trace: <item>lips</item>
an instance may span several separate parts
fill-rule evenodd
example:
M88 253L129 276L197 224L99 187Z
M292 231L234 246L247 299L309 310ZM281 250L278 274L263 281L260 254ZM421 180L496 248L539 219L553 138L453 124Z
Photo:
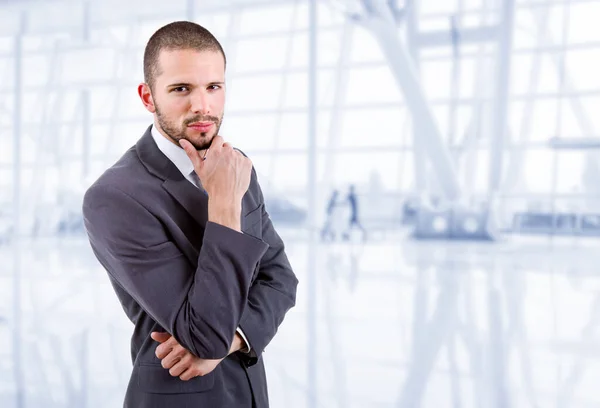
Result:
M211 129L214 124L213 122L197 122L190 124L187 126L195 130L203 132L206 132Z

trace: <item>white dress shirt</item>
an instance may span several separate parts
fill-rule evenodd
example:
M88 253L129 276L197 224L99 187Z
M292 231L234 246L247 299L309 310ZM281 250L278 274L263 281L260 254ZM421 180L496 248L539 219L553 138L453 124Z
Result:
M153 125L151 130L151 134L159 149L177 168L184 176L191 183L199 189L203 190L199 179L194 172L194 168L192 163L185 152L181 147L176 145L160 133L160 131ZM242 330L238 326L237 331L244 341L246 348L240 351L247 353L251 352L251 347L247 339Z

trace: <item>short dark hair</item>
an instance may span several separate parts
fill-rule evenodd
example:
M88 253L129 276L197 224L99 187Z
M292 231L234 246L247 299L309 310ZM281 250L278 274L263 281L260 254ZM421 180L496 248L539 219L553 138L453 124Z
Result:
M156 77L160 75L159 66L159 55L162 50L178 50L193 49L199 51L213 51L221 53L226 63L225 54L221 45L214 35L205 28L195 23L187 21L177 21L166 25L157 30L151 37L146 46L144 54L144 80L152 88L154 84Z

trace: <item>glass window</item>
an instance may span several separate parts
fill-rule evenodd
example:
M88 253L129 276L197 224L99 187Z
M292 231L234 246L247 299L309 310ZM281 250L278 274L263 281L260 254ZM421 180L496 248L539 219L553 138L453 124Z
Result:
M421 83L427 97L431 99L436 98L450 98L451 70L451 61L447 60L440 60L442 61L423 62L420 67L421 75Z
M109 135L112 131L112 127L110 123L102 123L98 124L93 124L89 131L89 136L90 138L89 143L90 149L90 153L92 157L96 157L110 154L111 150L110 146L108 145L109 139L110 141ZM143 130L141 127L139 132L140 138Z
M415 189L415 174L414 153L411 151L405 151L398 154L399 161L398 168L398 185L393 188L395 190L409 191ZM380 177L381 180L384 177Z
M453 145L457 145L463 147L466 142L466 138L472 138L471 133L477 133L478 119L475 115L472 108L468 106L458 106L454 113L449 112L451 122L453 119L454 129L447 128L449 132L453 132ZM468 131L470 135L466 135ZM452 114L455 117L452 119Z
M3 128L0 132L0 144L2 148L0 150L0 168L5 165L10 165L13 161L13 144L14 136L12 127Z
M378 152L369 154L357 153L339 153L330 159L334 160L334 175L333 179L336 185L341 185L350 183L367 184L373 171L381 175L382 185L387 189L397 190L400 172L399 168L400 162L400 152Z
M575 112L573 104L571 103L572 99L563 98L561 102L562 106L560 113L560 134L557 135L562 138L573 138L588 137L592 136L589 132L594 130L590 129L586 132L583 127L590 121L586 121L586 117L582 119L586 122L581 122L582 117L579 114L584 112L579 111ZM555 133L556 136L558 132Z
M581 109L576 116L585 118L584 120L590 123L589 127L590 127L591 134L586 134L585 137L600 137L600 96L582 96L580 97L567 98L567 103L570 104L570 108L575 111L580 105ZM585 129L587 125L583 127Z
M350 59L354 62L385 62L385 58L377 39L373 33L360 26L354 26L349 30L349 34L351 42Z
M308 104L309 85L308 80L308 73L302 72L285 74L283 80L285 83L285 90L281 100L284 108L307 108ZM319 70L317 73L317 89L318 105L330 107L333 102L333 98L336 91L337 80L339 75L335 70ZM343 81L338 85L343 86Z
M51 63L57 63L58 59L53 60L43 55L30 55L24 54L22 59L21 70L21 76L24 86L41 86L45 85L56 86L56 83L60 76L56 75L57 67L53 67L54 74L51 73ZM78 69L81 70L81 65Z
M552 53L528 54L513 55L511 65L510 90L513 95L528 95L532 93L555 93L559 91L559 59L557 55Z
M458 62L460 73L458 81L459 98L471 98L477 95L479 90L476 82L478 79L478 60L474 58L463 58Z
M567 72L567 78L571 85L572 89L564 89L568 92L590 90L600 91L600 47L596 48L571 50L566 53L567 62L566 64Z
M600 3L587 1L588 2L573 2L569 4L569 23L568 21L569 29L568 37L571 44L596 42L600 41L600 30L598 30L598 17L600 14Z
M469 150L462 155L457 168L457 176L462 180L461 184L464 188L464 192L467 194L486 194L489 190L489 174L490 152L486 150L476 149L472 150Z
M276 135L278 148L283 149L308 149L308 118L306 113L285 113L276 118Z
M238 112L264 110L274 110L280 107L280 96L282 84L282 75L270 75L260 75L240 77L234 77L228 81L227 112Z
M290 46L289 68L306 68L308 65L308 57L309 53L308 44L308 34L304 32L299 33L295 33L292 37L292 42Z
M276 142L275 126L277 115L270 113L247 115L229 115L225 113L221 130L222 136L234 146L238 147L248 154L255 150L265 150L272 149Z
M56 75L56 80L61 84L78 84L90 81L108 80L112 79L116 64L118 64L119 60L114 49L108 47L106 48L94 48L71 51L62 55L60 66L60 75Z
M270 171L266 174L269 174L269 178L273 184L279 188L305 188L307 181L307 163L308 165L306 154L285 154L281 153L273 157L271 164Z
M320 66L327 66L325 67L335 66L338 62L340 58L342 35L341 31L337 29L332 29L330 30L320 30L317 35L317 64ZM306 59L307 65L309 61L309 55L307 50Z
M524 156L523 170L522 181L521 185L519 187L523 188L523 191L531 193L547 193L552 191L552 177L554 165L554 152L548 149L530 149Z
M509 130L511 137L511 143L518 145L533 142L544 142L557 135L557 104L555 100L548 99L542 100L532 100L512 102L510 107L509 122Z
M344 118L340 134L341 138L340 142L340 147L360 147L379 146L390 147L395 146L399 148L401 146L403 130L407 114L406 109L393 107L389 108L378 108L362 109L354 111L346 111L343 117Z
M542 6L518 8L515 15L514 47L516 50L523 49L536 49L541 47L554 46L561 44L563 40L564 32L564 5L553 5L547 4Z
M401 93L398 85L389 67L382 65L381 67L371 68L352 68L349 73L348 78L348 85L346 101L349 104L357 104L362 105L370 103L392 102L397 103L402 101Z
M296 20L296 13L295 8L287 5L281 6L259 7L253 9L249 8L240 13L238 30L241 36L248 35L253 35L265 33L270 33L286 31L294 28L294 23Z
M236 51L234 58L235 62L230 65L233 72L254 72L258 70L266 70L283 69L285 66L286 51L292 46L292 38L288 37L271 36L262 38L254 38L246 40L239 40L235 46Z
M597 155L592 152L569 151L565 150L557 152L558 158L558 166L556 174L556 193L562 193L573 194L580 193L583 189L583 177L585 171L596 173L595 177L599 177L598 170L598 166L593 163L597 159Z

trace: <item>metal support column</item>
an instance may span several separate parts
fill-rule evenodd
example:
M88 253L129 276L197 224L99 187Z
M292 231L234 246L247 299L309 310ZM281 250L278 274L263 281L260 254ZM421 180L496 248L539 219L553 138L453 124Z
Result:
M333 176L335 169L336 155L334 152L336 147L340 145L341 133L343 129L343 122L344 114L343 109L346 98L349 73L349 66L353 36L354 27L350 21L344 21L344 25L342 29L340 50L335 72L334 85L334 93L328 133L327 151L325 159L324 179L321 184L325 188L330 190L333 186Z
M87 87L81 91L82 105L82 174L84 179L87 179L90 173L91 147L91 100L90 91ZM91 6L89 1L85 1L83 4L82 39L84 44L89 45L91 37Z
M13 221L14 244L17 248L14 252L13 273L13 313L12 326L13 372L15 384L15 408L25 408L25 392L22 365L22 357L21 348L22 334L21 323L22 319L21 310L20 240L22 236L21 225L21 198L20 194L21 182L21 141L23 137L22 126L22 105L23 83L22 72L23 50L22 39L25 29L26 17L25 12L21 12L20 26L14 40L14 96L13 119Z
M317 157L317 62L317 0L309 0L309 40L308 93L308 176L307 185L308 207L308 229L309 233L308 242L307 277L307 358L307 374L308 408L317 408L317 371L316 367L317 359L316 353L317 337L316 306L317 298L316 272L317 262L317 232L316 221Z
M195 13L196 15L196 9L195 4L196 0L187 0L186 7L186 17L188 21L194 21Z
M502 172L505 143L508 133L507 116L508 118L508 98L512 44L513 40L515 5L515 0L505 0L500 2L502 12L501 16L500 35L496 61L497 63L496 84L495 96L493 104L493 115L489 155L490 159L489 186L490 199L493 200L499 189L502 176Z
M415 189L420 199L427 191L427 169L424 143L419 136L421 132L419 124L413 116L412 125L414 156L413 160L415 180ZM415 71L419 76L419 48L417 44L418 40L418 0L408 0L405 7L407 13L406 30L407 46L415 67Z

